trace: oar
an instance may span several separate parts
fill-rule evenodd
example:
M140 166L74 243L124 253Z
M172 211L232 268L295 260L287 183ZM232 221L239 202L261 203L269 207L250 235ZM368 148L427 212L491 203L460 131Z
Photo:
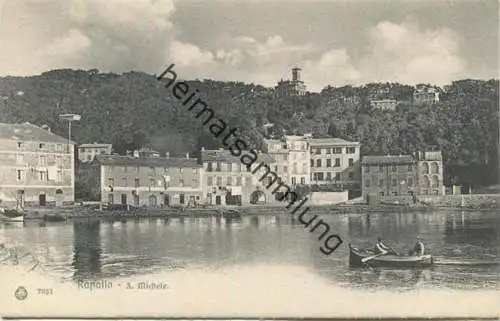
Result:
M368 257L366 257L362 259L361 260L362 263L365 263L370 260L375 258L386 254L387 253L379 253Z

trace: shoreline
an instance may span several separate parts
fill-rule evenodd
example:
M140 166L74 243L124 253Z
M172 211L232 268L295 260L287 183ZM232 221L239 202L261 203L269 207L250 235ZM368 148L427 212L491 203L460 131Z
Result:
M139 208L127 210L100 210L80 206L74 207L58 208L36 207L25 209L25 221L62 221L78 219L93 219L112 220L142 218L191 218L216 217L233 219L248 216L286 215L291 213L285 207L279 206L264 206L219 207L215 208L186 208L182 209L172 208L166 208L162 209L154 208ZM371 206L366 204L355 204L349 205L344 204L340 205L318 205L310 206L310 212L323 215L335 215L352 214L356 215L365 214L375 214L389 212L412 213L417 213L439 211L458 211L462 212L479 211L493 211L498 209L498 207L479 208L473 207L441 206L415 206L380 204L375 206Z

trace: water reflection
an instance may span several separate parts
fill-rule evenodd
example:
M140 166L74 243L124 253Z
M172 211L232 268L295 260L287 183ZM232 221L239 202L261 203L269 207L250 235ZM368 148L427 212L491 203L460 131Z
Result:
M98 220L93 222L75 222L73 225L73 232L74 242L73 240L74 251L72 265L74 269L74 278L79 279L91 278L100 276L101 272L101 259L102 249L100 235L100 226L101 224Z
M40 228L37 223L27 222L25 227L0 225L3 234L25 242L36 248L45 249L46 262L50 262L53 271L71 268L75 278L107 278L133 274L143 274L185 268L216 270L239 266L254 266L264 263L271 263L280 266L302 266L312 271L329 283L350 287L374 288L389 287L405 290L423 287L499 288L498 281L499 265L480 266L440 265L424 270L403 270L367 268L351 269L348 264L348 242L361 247L372 247L377 237L381 236L403 254L411 247L417 235L421 236L432 253L439 260L446 260L457 263L466 260L480 260L499 261L500 239L500 217L495 213L437 213L399 213L336 215L320 215L321 219L329 224L333 232L341 236L344 242L332 255L326 256L319 251L318 234L311 233L299 222L286 215L251 216L240 218L183 218L157 219L131 219L126 222L117 221L101 222L47 223L47 227Z

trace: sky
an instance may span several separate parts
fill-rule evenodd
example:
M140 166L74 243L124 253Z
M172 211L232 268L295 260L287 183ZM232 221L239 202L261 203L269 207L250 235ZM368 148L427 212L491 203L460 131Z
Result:
M318 91L327 86L357 85L369 82L398 82L406 84L429 83L445 85L454 80L469 78L484 79L499 78L499 47L498 2L494 0L447 1L385 0L316 1L312 0L224 0L17 0L0 0L0 76L21 76L36 75L52 69L97 69L103 72L123 73L133 70L157 75L173 62L180 78L236 81L274 86L278 80L291 78L291 68L295 66L302 68L301 77L310 91Z

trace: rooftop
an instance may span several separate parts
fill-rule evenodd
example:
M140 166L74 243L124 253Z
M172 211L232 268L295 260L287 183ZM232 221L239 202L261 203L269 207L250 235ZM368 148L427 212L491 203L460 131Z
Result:
M114 155L96 155L96 162L103 165L124 166L131 166L154 167L167 167L198 168L203 166L194 158L174 158L152 157L148 157L140 158L128 156Z
M357 146L361 144L359 142L355 142L349 141L339 138L310 138L309 141L310 145L314 147L315 146L339 145L355 145Z
M69 144L75 144L75 142L71 141L64 137L59 136L47 130L37 126L28 122L20 124L12 123L0 123L0 139L12 140L28 142L28 141L39 142L52 143Z
M109 147L113 144L107 143L84 143L86 144L81 144L77 146L79 147Z
M219 161L237 163L241 163L240 157L233 156L229 150L205 150L201 152L201 156L202 162L211 161ZM271 163L276 162L274 158L268 154L264 153L258 153L258 162Z
M380 156L364 156L362 159L361 164L364 165L385 165L383 164L392 165L396 165L411 164L415 163L415 159L412 156L408 155L384 155Z

